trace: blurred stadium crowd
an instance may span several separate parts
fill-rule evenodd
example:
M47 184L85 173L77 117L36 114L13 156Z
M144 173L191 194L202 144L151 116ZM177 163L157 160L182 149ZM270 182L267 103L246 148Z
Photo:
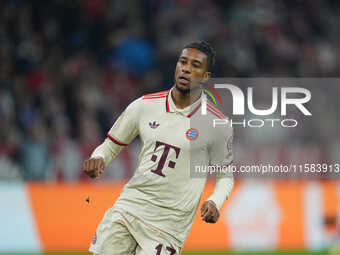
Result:
M225 1L187 0L73 0L0 0L0 178L9 179L77 181L87 179L81 172L81 163L105 137L110 126L130 101L144 94L166 89L172 86L175 65L180 49L189 42L201 39L209 41L217 49L216 77L255 77L259 76L320 77L335 77L340 75L340 15L340 2L335 0L292 1L234 0ZM124 150L112 166L113 170L106 173L108 179L119 179L131 176L136 160L137 143ZM333 141L334 148L331 153L340 154L339 138L329 137L318 140L324 146ZM333 90L326 91L321 88L319 93L324 93L325 100L337 97ZM310 128L309 136L318 135L320 128ZM333 107L340 109L339 100L333 100L339 104Z

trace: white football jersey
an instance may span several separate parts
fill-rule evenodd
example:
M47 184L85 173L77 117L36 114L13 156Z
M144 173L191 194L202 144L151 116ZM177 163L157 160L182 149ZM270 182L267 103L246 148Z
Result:
M206 180L204 175L194 178L190 171L194 171L196 165L226 165L232 163L232 155L229 143L233 134L230 125L217 129L212 127L213 119L226 119L225 115L208 102L207 109L207 115L202 116L200 110L201 104L199 100L192 105L184 109L177 109L172 99L171 90L143 96L130 104L113 125L108 134L109 138L118 145L127 146L138 134L142 142L142 147L134 175L125 186L113 208L129 213L140 219L150 226L159 231L167 234L177 242L178 246L182 246L190 230Z

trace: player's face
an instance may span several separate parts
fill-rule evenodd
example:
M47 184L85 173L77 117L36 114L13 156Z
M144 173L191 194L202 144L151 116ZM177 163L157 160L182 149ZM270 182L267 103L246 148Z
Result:
M178 90L183 93L189 93L191 88L192 89L199 86L199 81L205 78L210 78L211 73L207 71L207 62L208 58L206 54L196 49L191 48L187 48L182 51L176 66L175 77L175 85Z

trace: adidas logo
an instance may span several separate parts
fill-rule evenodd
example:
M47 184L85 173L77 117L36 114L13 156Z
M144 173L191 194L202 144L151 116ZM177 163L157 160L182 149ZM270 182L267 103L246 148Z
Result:
M156 129L160 124L155 121L151 122L149 122L149 126L153 129Z

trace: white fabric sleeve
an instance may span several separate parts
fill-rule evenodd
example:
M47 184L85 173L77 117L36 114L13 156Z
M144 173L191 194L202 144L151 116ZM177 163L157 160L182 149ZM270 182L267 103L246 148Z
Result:
M232 149L233 139L233 128L228 125L226 125L226 126L214 128L211 133L212 134L211 141L212 141L209 150L210 162L209 160L210 165L212 165L225 166L231 164L233 160L233 153Z
M107 134L110 139L115 143L119 145L125 146L129 144L139 133L138 123L139 123L140 112L142 111L141 106L141 101L142 103L141 97L131 103L119 117L115 122Z
M105 165L106 166L110 164L111 162L119 153L124 147L125 146L121 146L113 142L108 138L106 138L105 141L94 150L91 156L91 158L98 158L100 157L104 159Z
M225 200L228 199L229 196L233 188L234 182L234 178L232 177L219 177L218 179L217 177L215 188L213 194L206 200L208 201L210 200L214 202L215 203L218 210L222 207Z
M138 126L138 122L141 105L141 97L131 103L119 117L115 122L107 134L108 138L100 145L94 150L91 156L92 158L99 157L103 157L106 166L111 163L111 162L125 146L127 146L139 133Z
M225 201L229 196L233 188L234 182L233 174L228 166L232 164L233 160L233 152L232 148L233 140L233 129L230 124L221 128L216 128L213 132L214 136L212 139L213 142L210 149L210 164L216 166L216 183L215 188L213 194L206 200L212 200L216 205L219 210ZM222 169L224 171L218 171L218 169Z

